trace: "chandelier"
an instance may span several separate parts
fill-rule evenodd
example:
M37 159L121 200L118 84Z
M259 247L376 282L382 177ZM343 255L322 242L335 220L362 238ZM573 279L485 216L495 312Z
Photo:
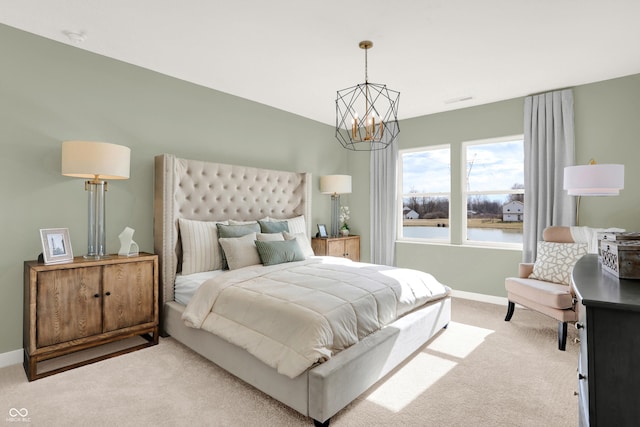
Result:
M367 65L367 52L374 44L370 41L361 41L358 46L365 51L365 83L337 91L336 106L336 137L343 147L355 151L372 151L387 148L395 139L400 132L397 118L398 106L400 93L389 89L385 85L368 82Z

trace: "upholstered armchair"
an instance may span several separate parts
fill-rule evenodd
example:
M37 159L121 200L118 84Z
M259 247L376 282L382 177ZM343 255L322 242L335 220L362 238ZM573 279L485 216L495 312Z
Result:
M571 273L577 260L588 252L588 243L575 243L569 227L547 227L543 233L543 241L537 243L537 255L535 263L520 263L518 277L509 277L505 279L508 301L508 308L505 321L510 321L514 313L516 303L554 318L558 321L558 349L564 351L566 347L567 331L567 323L578 321L578 308L571 284Z

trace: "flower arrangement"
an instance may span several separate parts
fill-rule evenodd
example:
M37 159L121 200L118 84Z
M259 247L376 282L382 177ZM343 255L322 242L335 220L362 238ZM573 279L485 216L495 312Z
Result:
M341 206L340 209L339 220L342 225L341 224L341 229L344 230L349 230L348 221L350 218L350 214L349 207L347 206Z

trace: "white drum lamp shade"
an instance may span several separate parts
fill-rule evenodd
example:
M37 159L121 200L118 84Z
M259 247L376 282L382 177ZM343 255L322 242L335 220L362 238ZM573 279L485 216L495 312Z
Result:
M347 175L329 175L320 177L320 192L323 194L331 194L332 207L331 222L331 236L334 237L338 236L339 230L339 220L340 198L340 194L350 194L352 191L352 183L351 176Z
M130 148L119 145L101 142L79 141L65 141L62 145L62 175L81 178L110 180L117 179L128 179L130 172Z
M624 165L616 164L589 164L587 165L569 166L564 169L564 188L570 196L614 196L619 195L620 190L624 188Z
M350 194L352 190L352 181L351 176L347 175L330 175L326 176L320 176L320 192L323 194Z
M130 156L131 150L127 147L110 143L87 141L64 141L62 145L62 162L61 169L62 175L80 178L86 178L85 189L88 193L88 249L85 258L98 259L106 257L105 201L105 193L107 189L106 179L128 179L130 172Z

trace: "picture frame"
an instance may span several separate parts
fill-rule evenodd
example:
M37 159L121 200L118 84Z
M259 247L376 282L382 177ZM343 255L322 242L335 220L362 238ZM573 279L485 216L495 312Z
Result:
M54 264L72 262L73 260L73 255L68 228L52 228L50 229L40 229L40 233L43 252L43 259L45 264Z
M326 228L325 224L317 224L318 230L318 237L324 238L328 237L327 229Z

